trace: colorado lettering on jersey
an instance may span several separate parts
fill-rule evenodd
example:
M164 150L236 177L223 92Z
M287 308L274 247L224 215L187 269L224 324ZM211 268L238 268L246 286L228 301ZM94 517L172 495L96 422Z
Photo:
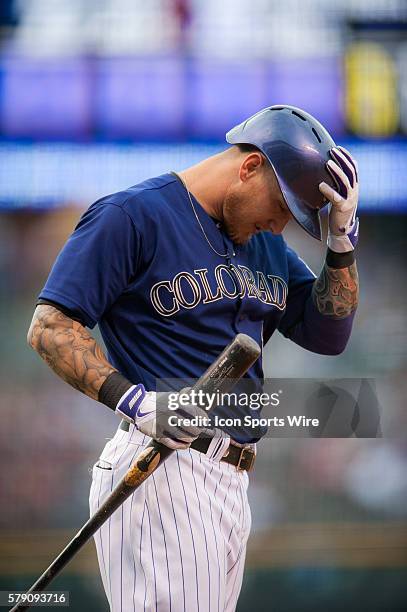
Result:
M196 269L193 273L185 271L180 272L174 276L172 280L162 280L151 287L150 296L153 307L161 315L167 317L172 316L182 308L192 309L201 304L207 304L224 299L248 298L255 299L275 307L281 310L285 310L288 288L286 282L278 276L258 271L254 271L243 265L230 265L220 264L211 272L206 268Z

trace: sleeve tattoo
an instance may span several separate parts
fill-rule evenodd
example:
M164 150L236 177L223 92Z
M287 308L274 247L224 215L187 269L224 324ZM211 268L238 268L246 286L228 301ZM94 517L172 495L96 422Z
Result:
M319 276L314 283L313 292L313 297L315 305L320 313L337 319L341 319L347 317L357 308L359 293L359 284L356 263L354 262L348 267L340 269L331 268L325 264Z
M55 308L49 305L38 305L35 311L28 335L28 341L31 346L50 367L57 374L73 387L94 399L98 399L98 392L101 386L108 376L116 370L107 360L100 346L87 330L78 322L73 320Z

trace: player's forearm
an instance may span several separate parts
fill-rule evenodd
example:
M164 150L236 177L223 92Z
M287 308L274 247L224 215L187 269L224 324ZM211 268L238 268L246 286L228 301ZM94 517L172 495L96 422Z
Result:
M314 282L312 292L306 302L302 319L285 334L301 346L316 353L327 355L337 355L343 352L351 334L353 321L358 302L359 291L357 270L353 255L347 254L333 254L328 251L327 261L324 266L318 279Z
M28 335L28 343L51 368L54 372L73 387L94 399L98 399L98 391L108 376L116 370L107 360L100 346L87 330L78 322L73 320L52 306L48 305L38 305L35 311Z
M359 296L359 283L356 263L355 261L348 266L341 268L336 268L330 267L326 262L314 285L312 295L315 306L321 314L330 316L335 319L342 319L351 315L357 308Z

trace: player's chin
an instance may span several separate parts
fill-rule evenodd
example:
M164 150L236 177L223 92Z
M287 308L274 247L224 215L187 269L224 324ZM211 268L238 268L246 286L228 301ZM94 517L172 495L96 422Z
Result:
M241 230L237 231L233 231L229 232L229 235L233 242L238 245L242 246L246 245L254 234L254 232L250 231L244 231Z
M255 233L251 232L247 232L247 233L239 235L234 240L235 243L241 246L243 246L247 244Z
M250 229L246 228L244 229L241 227L236 227L237 224L231 223L226 225L226 229L229 236L234 243L240 246L246 245L254 234L251 228Z

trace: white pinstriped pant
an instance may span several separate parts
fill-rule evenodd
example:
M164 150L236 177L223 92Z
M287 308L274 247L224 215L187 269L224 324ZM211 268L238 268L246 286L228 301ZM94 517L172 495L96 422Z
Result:
M247 497L248 475L225 462L215 462L193 449L173 453L113 515L95 535L97 554L103 584L112 612L231 612L235 610L242 582L247 540L250 532L251 518ZM104 468L94 465L90 499L90 510L92 515L122 477L140 451L151 440L131 426L129 432L118 429L113 439L108 441L99 459Z

